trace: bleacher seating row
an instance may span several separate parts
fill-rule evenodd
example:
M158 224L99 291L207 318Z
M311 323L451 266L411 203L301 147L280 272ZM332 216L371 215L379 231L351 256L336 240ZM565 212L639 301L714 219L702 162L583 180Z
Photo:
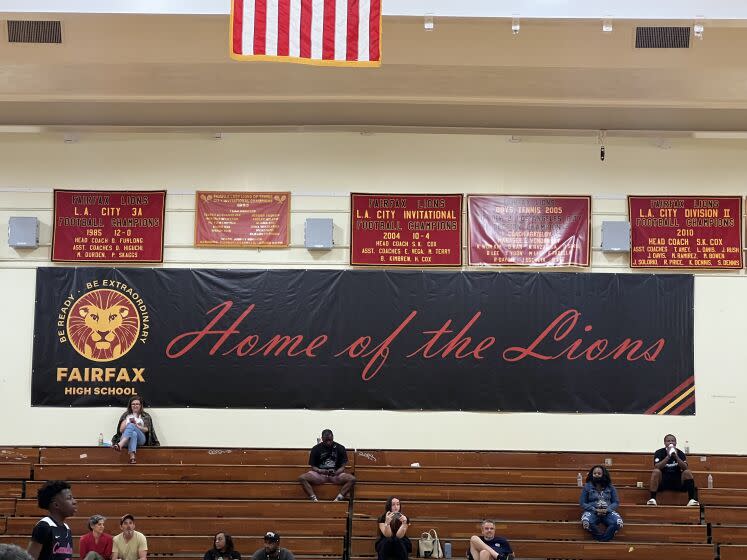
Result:
M539 558L597 560L678 558L682 560L747 559L747 456L690 456L689 461L699 486L701 507L685 507L682 494L661 493L658 507L645 506L648 482L651 466L651 454L624 454L374 450L350 451L350 467L358 480L351 503L332 503L337 488L329 486L318 488L319 504L308 501L296 479L304 470L309 450L159 448L139 450L137 465L128 465L126 455L106 448L0 448L0 540L25 546L32 528L41 515L35 499L37 489L46 479L70 480L78 503L78 513L68 521L76 538L85 532L87 517L97 512L109 517L108 532L118 533L117 520L125 512L135 514L137 528L148 536L150 556L168 556L169 560L186 560L201 557L219 530L233 534L237 549L248 555L261 546L261 535L271 528L283 534L282 544L304 559L373 558L377 518L383 511L385 499L394 494L402 499L404 512L414 520L409 534L415 542L421 531L435 528L443 541L451 541L454 557L465 557L468 536L479 532L478 520L486 517L496 520L496 532L510 539L518 558ZM576 477L598 463L607 463L620 495L625 526L611 543L596 543L580 528ZM705 488L709 472L713 477L716 488Z

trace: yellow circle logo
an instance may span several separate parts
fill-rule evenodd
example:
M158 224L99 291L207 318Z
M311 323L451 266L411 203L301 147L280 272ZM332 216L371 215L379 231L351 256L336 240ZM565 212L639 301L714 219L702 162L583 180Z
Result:
M67 325L68 340L79 354L93 361L104 362L115 360L126 354L135 345L140 329L140 317L132 301L119 292L109 289L97 289L85 294L74 303L68 314Z

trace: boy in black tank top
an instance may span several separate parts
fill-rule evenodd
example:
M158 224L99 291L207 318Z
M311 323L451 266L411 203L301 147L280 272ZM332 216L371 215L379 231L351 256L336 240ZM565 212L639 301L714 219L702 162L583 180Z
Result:
M77 509L76 501L72 494L70 485L64 481L48 481L38 490L37 497L39 508L49 510L49 515L41 519L33 529L31 539L27 550L34 560L71 560L73 553L73 543L72 536L69 526L65 523L65 519L74 515Z

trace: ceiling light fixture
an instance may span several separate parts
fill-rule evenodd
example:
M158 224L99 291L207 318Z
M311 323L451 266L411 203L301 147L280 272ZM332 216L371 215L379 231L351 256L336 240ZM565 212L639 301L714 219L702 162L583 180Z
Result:
M694 37L700 40L704 39L703 38L704 30L704 26L702 21L698 20L696 20L693 26L693 31Z
M520 31L521 27L520 23L520 19L517 15L512 18L512 23L511 28L513 36L514 35L518 35Z

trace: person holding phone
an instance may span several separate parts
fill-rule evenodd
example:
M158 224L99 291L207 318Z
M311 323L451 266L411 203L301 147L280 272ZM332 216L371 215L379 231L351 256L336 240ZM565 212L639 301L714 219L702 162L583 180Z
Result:
M384 512L378 519L378 528L379 536L375 544L378 560L407 560L408 556L412 551L412 545L410 540L406 535L411 520L401 512L401 500L396 497L389 497L386 502Z
M160 445L153 426L153 422L151 416L145 411L142 398L138 396L133 396L129 401L127 409L120 417L118 424L117 431L112 439L113 449L117 452L127 447L130 457L129 462L132 464L136 463L136 453L138 446L148 445L155 446Z

